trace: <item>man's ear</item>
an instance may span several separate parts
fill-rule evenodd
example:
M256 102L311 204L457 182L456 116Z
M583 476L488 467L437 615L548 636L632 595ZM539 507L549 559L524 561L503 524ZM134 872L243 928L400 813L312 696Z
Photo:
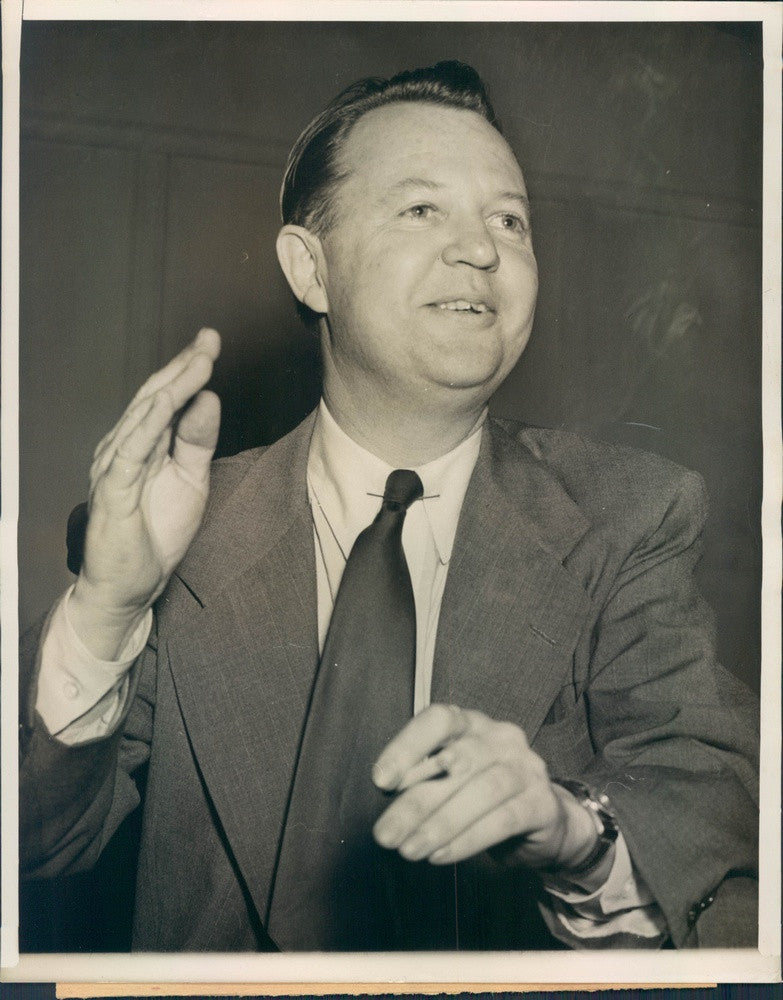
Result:
M276 249L280 265L295 296L305 305L318 314L328 313L328 300L322 277L325 270L325 263L320 239L312 232L300 226L287 224L279 232L276 243Z

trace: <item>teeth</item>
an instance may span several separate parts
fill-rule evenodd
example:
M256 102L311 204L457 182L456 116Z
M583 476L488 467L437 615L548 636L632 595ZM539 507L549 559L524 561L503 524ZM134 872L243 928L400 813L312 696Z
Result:
M440 303L439 308L444 310L457 311L470 311L478 313L482 313L486 312L488 307L483 303L472 303L466 300L455 300L455 301Z

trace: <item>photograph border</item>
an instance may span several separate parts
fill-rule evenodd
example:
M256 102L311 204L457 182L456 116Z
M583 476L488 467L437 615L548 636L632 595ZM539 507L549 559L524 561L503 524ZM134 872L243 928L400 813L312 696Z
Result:
M4 0L2 13L3 77L2 358L2 521L0 525L0 612L2 616L2 782L2 975L5 981L146 984L335 984L344 992L365 992L368 984L436 984L442 987L512 989L534 984L689 984L778 981L780 977L780 801L781 529L780 337L781 99L778 75L783 7L776 3L600 3L587 0L577 3L472 2L427 0L283 3L170 0L121 0L115 3L51 0ZM764 27L763 420L762 720L761 893L759 950L731 949L709 952L447 953L388 955L18 955L17 712L18 687L14 669L18 636L16 535L18 514L19 128L19 45L23 20L338 20L701 21L761 21Z

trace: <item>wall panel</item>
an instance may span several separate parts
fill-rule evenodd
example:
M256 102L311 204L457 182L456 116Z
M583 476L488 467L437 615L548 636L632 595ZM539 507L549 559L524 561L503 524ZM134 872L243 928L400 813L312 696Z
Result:
M129 334L128 313L134 218L136 157L130 152L59 142L33 141L24 144L21 168L20 405L20 444L22 457L20 483L20 612L23 627L43 612L70 579L64 564L64 524L71 506L84 497L92 450L117 417L127 381L125 361Z

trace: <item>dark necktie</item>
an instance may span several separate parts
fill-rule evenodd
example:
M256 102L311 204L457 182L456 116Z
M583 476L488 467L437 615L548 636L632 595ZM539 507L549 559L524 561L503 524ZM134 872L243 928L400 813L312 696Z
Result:
M268 923L270 936L282 950L382 950L408 946L401 938L396 870L402 863L398 856L375 845L371 827L391 799L372 784L371 767L382 749L412 716L416 642L414 598L401 540L405 511L424 492L419 477L411 470L396 470L389 475L381 509L374 522L358 536L344 570L312 694L301 745L279 855Z

